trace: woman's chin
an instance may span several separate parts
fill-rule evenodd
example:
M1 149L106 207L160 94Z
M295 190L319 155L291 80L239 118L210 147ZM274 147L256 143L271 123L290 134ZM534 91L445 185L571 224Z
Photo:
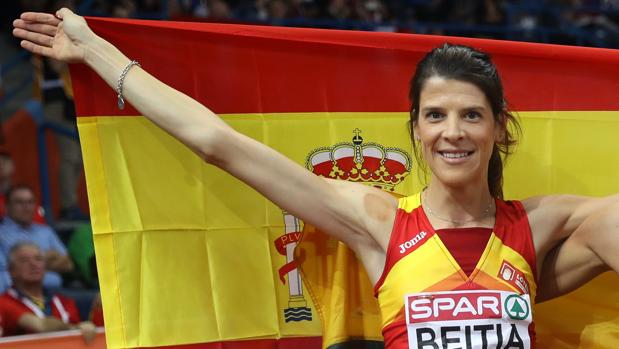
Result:
M471 171L447 171L439 176L435 175L433 180L440 182L443 186L454 189L470 187L472 185L476 185L480 182L479 179L481 176L474 175Z

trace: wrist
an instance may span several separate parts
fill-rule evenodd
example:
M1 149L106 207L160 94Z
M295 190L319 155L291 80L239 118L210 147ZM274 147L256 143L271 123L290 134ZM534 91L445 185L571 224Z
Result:
M84 45L84 55L83 60L85 64L93 68L97 60L101 58L103 52L105 52L105 48L106 44L109 45L104 39L94 34L94 37L88 44Z

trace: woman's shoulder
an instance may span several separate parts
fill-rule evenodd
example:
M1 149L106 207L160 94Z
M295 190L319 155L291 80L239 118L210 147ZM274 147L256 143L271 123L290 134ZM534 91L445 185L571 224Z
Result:
M540 195L527 198L520 201L528 214L539 214L543 215L554 214L558 214L562 212L570 212L576 209L580 205L592 199L591 197L567 194L551 194L547 195Z
M533 233L537 236L547 236L552 242L569 236L574 229L581 224L584 219L591 213L593 207L595 207L596 199L591 197L566 194L553 194L536 196L522 200L523 207L526 212Z
M407 212L411 212L415 209L421 206L421 192L418 192L411 195L405 196L397 194L393 194L398 200L398 209L401 209Z

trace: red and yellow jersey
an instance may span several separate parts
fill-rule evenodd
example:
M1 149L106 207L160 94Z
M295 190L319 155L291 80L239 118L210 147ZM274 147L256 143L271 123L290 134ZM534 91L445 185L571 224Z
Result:
M496 220L492 234L474 270L469 276L463 271L434 230L422 209L419 194L399 199L398 210L387 253L385 269L375 288L381 311L386 348L409 348L409 335L419 342L429 343L434 340L449 343L459 343L464 347L474 347L469 343L471 335L477 335L479 341L490 341L491 332L496 332L494 340L502 349L501 343L524 341L535 342L530 305L536 294L536 257L526 212L520 202L496 200ZM462 337L458 339L452 331L461 332ZM417 328L417 332L411 335L411 328ZM520 335L516 330L516 326L520 326ZM522 340L525 335L530 339ZM470 321L471 327L465 326Z

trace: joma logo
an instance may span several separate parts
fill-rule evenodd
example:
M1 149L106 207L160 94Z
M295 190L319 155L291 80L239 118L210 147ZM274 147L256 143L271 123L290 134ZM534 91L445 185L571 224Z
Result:
M414 246L427 236L427 234L425 231L421 231L411 239L402 244L399 245L400 249L400 254L402 254L406 252L406 251Z

